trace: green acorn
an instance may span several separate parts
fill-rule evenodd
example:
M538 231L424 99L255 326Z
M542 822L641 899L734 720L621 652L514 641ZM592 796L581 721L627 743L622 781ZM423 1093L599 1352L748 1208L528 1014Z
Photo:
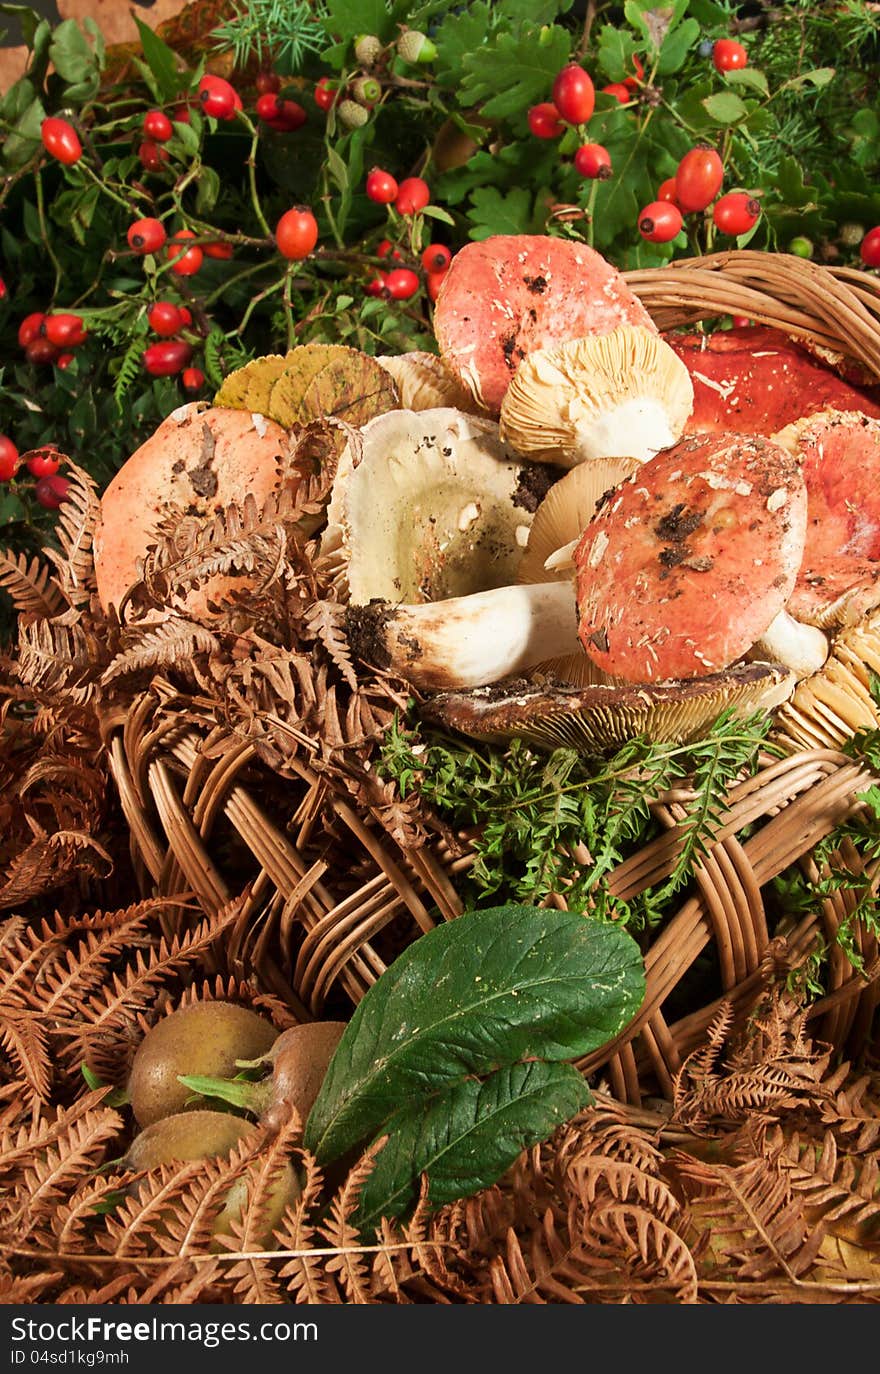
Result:
M358 104L368 109L372 108L380 100L382 89L380 83L374 78L365 76L357 79L351 87L352 95Z
M436 45L425 34L415 30L406 30L397 41L396 48L398 54L403 61L409 64L422 63L428 63L434 60L437 55Z
M364 34L357 37L354 44L354 54L359 65L368 68L373 66L378 60L383 50L383 45L376 35Z
M354 100L346 99L337 106L337 115L341 123L347 128L351 129L363 126L369 119L368 111Z

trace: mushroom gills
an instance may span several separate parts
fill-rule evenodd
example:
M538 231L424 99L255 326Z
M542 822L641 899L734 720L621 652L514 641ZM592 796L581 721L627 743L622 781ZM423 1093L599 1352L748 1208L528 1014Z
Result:
M613 458L633 458L643 462L678 441L693 408L693 385L687 369L668 344L642 326L623 325L599 337L580 338L535 351L520 362L501 405L500 433L522 454L571 469L578 464Z
M375 600L406 603L437 602L514 582L536 505L557 476L556 471L522 460L501 443L495 422L441 406L420 412L396 410L378 417L353 436L340 459L321 543L322 553L330 557L340 589L354 603L365 605Z
M789 699L795 686L795 676L776 663L737 663L723 672L698 678L647 684L600 685L578 688L565 684L538 684L528 681L509 682L500 687L464 692L445 692L428 699L421 708L422 718L483 741L502 743L516 736L544 748L570 747L583 752L603 752L643 733L656 742L683 743L704 736L723 710L733 707L739 716L773 709Z

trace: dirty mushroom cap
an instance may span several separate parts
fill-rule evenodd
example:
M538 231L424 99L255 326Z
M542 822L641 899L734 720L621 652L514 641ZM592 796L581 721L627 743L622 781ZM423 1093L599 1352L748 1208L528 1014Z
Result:
M430 602L514 583L534 510L556 474L524 461L501 442L495 422L443 407L419 412L396 410L375 418L350 440L341 458L332 491L321 551L337 555L351 602L364 605L374 599L408 603Z
M657 742L683 743L703 736L724 709L733 709L740 715L774 708L788 699L795 685L795 677L777 664L737 663L720 673L686 680L647 684L599 684L580 687L546 682L519 681L468 692L442 692L426 701L421 708L422 717L477 739L500 743L517 736L545 748L569 747L585 752L599 752L642 734Z
M103 493L94 538L95 573L99 600L103 609L119 605L137 578L137 562L157 540L158 527L183 514L207 521L251 494L259 506L278 486L284 473L287 437L283 429L260 414L230 408L206 408L196 401L174 410L122 466ZM242 586L242 580L217 577L187 596L187 607L193 614L232 588Z
M717 331L710 335L669 333L664 336L690 372L694 389L694 408L685 432L735 432L769 435L805 415L831 407L880 416L880 404L822 364L781 331L761 325Z
M589 656L604 670L639 684L669 678L689 678L719 671L747 652L783 610L792 590L803 553L806 524L806 489L797 463L785 449L758 436L691 435L646 464L614 492L587 527L575 552L581 639Z
M476 407L473 397L461 384L439 356L426 352L412 351L401 355L379 356L375 359L392 377L397 388L402 409L420 411L441 407L450 407L467 412L474 412Z
M774 435L774 441L786 448L800 463L807 490L807 538L804 558L788 607L791 614L808 623L828 628L854 624L880 604L880 421L858 412L829 409L801 418Z
M434 313L434 329L442 357L482 408L497 416L508 385L521 360L534 350L591 334L604 334L622 324L637 324L657 333L651 318L618 271L597 252L583 244L548 236L499 235L466 245L455 255L440 287Z
M644 326L622 325L605 334L568 341L531 352L518 366L501 404L500 433L521 453L566 467L602 458L631 457L644 461L675 442L683 432L693 406L693 386L687 368L668 344Z

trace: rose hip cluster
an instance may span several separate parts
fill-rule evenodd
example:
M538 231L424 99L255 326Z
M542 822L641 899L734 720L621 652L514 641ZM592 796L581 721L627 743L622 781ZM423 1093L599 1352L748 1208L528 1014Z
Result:
M655 200L641 210L638 223L640 233L647 242L666 243L682 230L685 214L705 212L711 204L713 223L718 232L732 236L744 235L756 224L761 212L760 203L748 191L731 191L719 197L724 175L722 159L714 148L698 146L689 150L681 159L675 175L661 183Z
M64 370L73 361L75 349L85 342L87 335L82 318L78 314L67 312L32 312L21 321L18 331L18 342L24 353L26 361L37 366L52 364Z
M375 203L387 206L393 224L397 222L397 216L406 221L419 214L430 204L430 187L421 177L413 176L398 182L392 174L375 166L366 177L365 191L368 198ZM412 268L405 265L378 272L365 286L366 294L398 300L411 299L421 286L420 275ZM420 253L419 263L425 275L425 285L430 301L436 300L440 285L451 261L451 252L445 244L432 243ZM376 250L379 257L403 263L403 253L388 239L382 239Z
M57 510L68 497L69 480L58 473L63 458L53 446L46 446L20 454L14 442L7 435L0 435L0 481L9 482L21 477L22 465L34 484L33 493L36 501L46 509Z
M642 238L651 243L668 243L682 231L685 214L703 212L715 201L711 211L714 224L719 233L736 236L746 233L755 225L760 214L760 204L747 191L732 191L716 200L723 181L723 163L714 148L694 147L681 160L675 176L665 180L658 189L657 198L639 212L638 225ZM559 138L568 127L576 128L583 137L594 112L596 91L590 75L576 62L561 69L553 82L552 100L532 106L527 113L530 130L539 139ZM607 149L601 143L584 141L574 154L573 165L580 175L590 180L605 180L612 175L612 159ZM735 40L721 39L712 46L712 62L721 74L747 65L747 50ZM633 74L620 81L602 87L600 92L613 97L623 106L631 104L644 81L644 67L638 56L633 54Z

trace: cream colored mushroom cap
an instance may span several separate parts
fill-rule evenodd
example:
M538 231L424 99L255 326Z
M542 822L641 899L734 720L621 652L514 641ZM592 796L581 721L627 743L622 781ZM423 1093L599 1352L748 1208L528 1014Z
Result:
M352 603L362 605L378 599L394 604L432 602L514 584L533 515L535 465L525 462L502 443L495 422L445 407L418 412L400 409L375 418L352 438L341 457L331 497L321 551L337 560L340 580ZM539 479L546 481L546 469L537 469Z
M417 411L446 406L470 413L480 413L473 397L462 385L438 355L420 351L414 351L395 356L380 356L375 359L392 377L397 387L402 408Z
M590 336L532 352L519 364L502 403L500 422L502 436L520 453L565 467L600 458L633 457L644 462L679 439L693 408L693 385L686 366L665 341L642 326L623 325L600 337Z

